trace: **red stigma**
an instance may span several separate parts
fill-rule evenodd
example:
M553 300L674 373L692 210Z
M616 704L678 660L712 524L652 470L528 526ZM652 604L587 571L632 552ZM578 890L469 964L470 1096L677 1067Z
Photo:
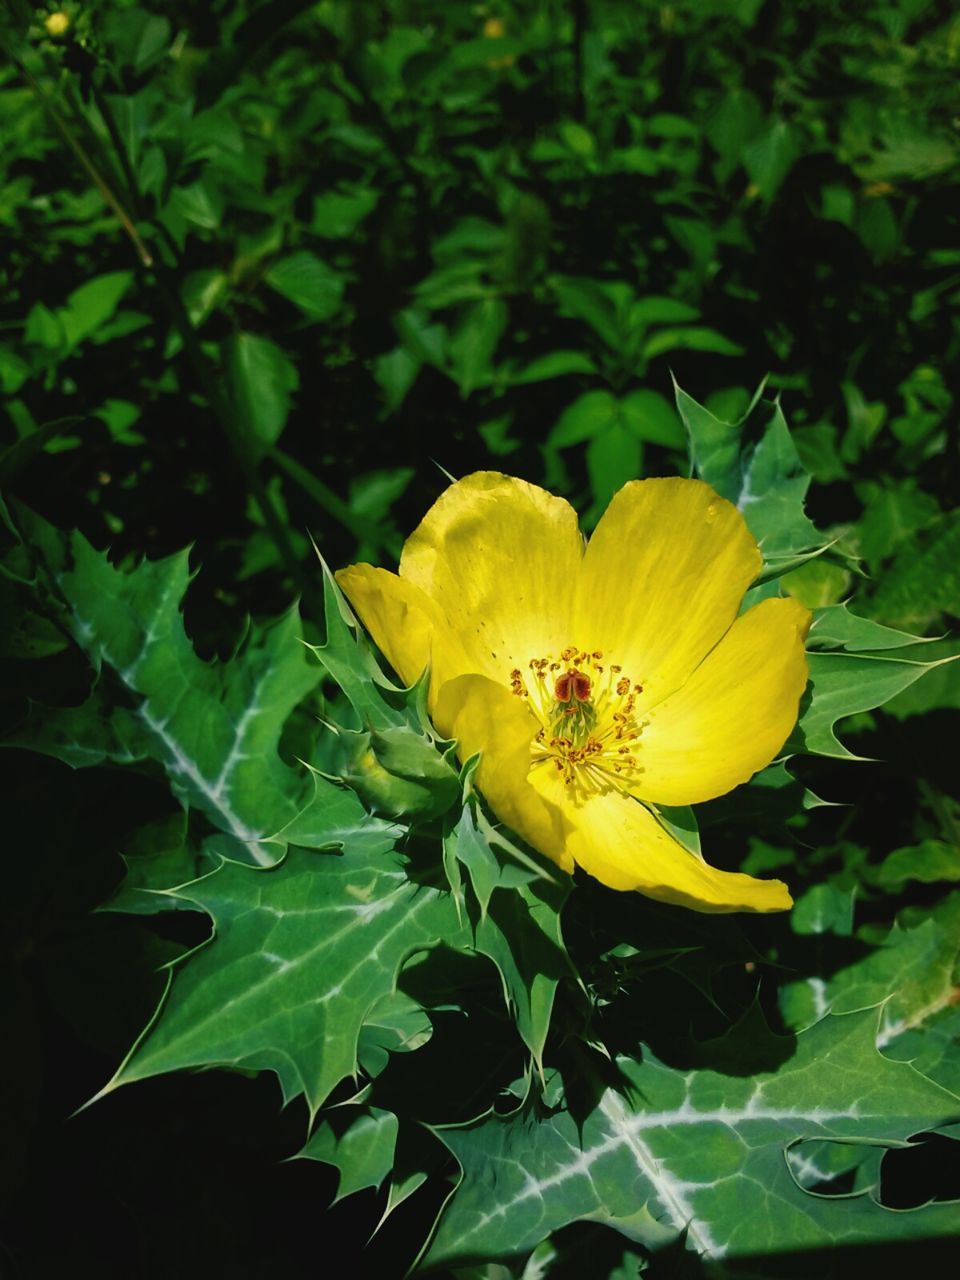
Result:
M570 668L567 672L558 677L555 683L555 697L559 703L571 703L574 699L579 702L588 701L591 693L591 682L589 677L581 671Z

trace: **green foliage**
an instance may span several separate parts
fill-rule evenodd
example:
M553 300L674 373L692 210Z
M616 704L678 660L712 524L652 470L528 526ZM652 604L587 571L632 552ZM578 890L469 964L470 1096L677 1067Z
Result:
M745 1061L758 1053L757 1035L775 1065L744 1077L708 1068L679 1072L652 1056L614 1061L615 1081L591 1080L592 1105L580 1116L562 1110L541 1118L524 1112L483 1118L469 1126L439 1131L464 1170L464 1179L427 1251L426 1262L524 1254L545 1234L581 1218L609 1224L652 1250L685 1233L688 1245L707 1260L766 1252L774 1241L780 1249L807 1248L842 1238L848 1244L903 1235L956 1233L960 1211L956 1204L916 1209L910 1222L876 1203L867 1184L854 1197L810 1196L791 1171L789 1155L802 1155L805 1143L841 1143L867 1159L877 1145L899 1145L922 1126L934 1128L950 1117L956 1096L902 1064L888 1061L876 1049L876 1012L828 1017L787 1045L778 1045L762 1025L738 1024L721 1043L704 1047L722 1062ZM749 1215L742 1212L745 1186L758 1189ZM837 1083L825 1100L822 1073L833 1073Z
M392 994L400 966L408 956L455 931L449 896L415 886L389 857L391 843L388 829L377 839L360 805L352 800L349 817L340 814L341 804L329 805L330 831L315 834L328 845L343 842L344 855L318 858L298 849L260 880L238 865L225 863L207 877L175 892L211 914L217 935L175 975L156 1022L119 1071L112 1086L187 1066L229 1065L276 1071L287 1101L304 1094L313 1114L340 1081L356 1072L359 1034L376 1003Z
M549 1235L582 1221L605 1224L653 1254L682 1240L706 1262L830 1244L949 1234L959 1228L954 1205L895 1212L882 1203L878 1153L948 1124L955 1113L960 1067L949 1032L958 960L957 895L883 930L861 925L864 953L834 970L780 975L779 1012L797 1038L773 1036L758 1005L747 1005L712 1039L689 1041L679 1060L660 1046L655 1005L637 1037L632 1003L678 979L693 1013L720 1010L712 989L725 968L722 934L680 918L665 949L649 932L636 946L613 918L598 931L569 880L492 825L472 784L472 762L461 770L426 718L423 683L405 691L386 677L324 565L325 640L304 646L294 612L268 627L251 626L226 660L201 661L183 626L182 607L191 576L185 554L120 569L78 534L67 536L20 506L9 517L8 576L85 656L94 682L88 698L75 707L36 706L10 740L78 766L161 767L185 817L144 828L125 851L127 878L105 907L148 916L176 909L206 913L213 936L171 963L160 1006L100 1096L139 1080L187 1068L223 1067L277 1075L285 1103L304 1098L312 1131L301 1155L339 1170L339 1197L385 1186L388 1213L443 1170L440 1147L401 1162L401 1146L423 1118L460 1167L461 1176L424 1253L424 1266L527 1257ZM730 426L678 390L696 471L741 505L768 555L758 591L768 596L799 557L832 553L803 508L808 485L780 408ZM832 733L836 720L880 705L937 663L895 656L921 641L834 604L818 609L811 632L810 688L793 749L822 756L853 757ZM498 981L515 1037L501 1052L510 1107L493 1110L495 1073L482 1072L464 1115L449 1057L440 1060L445 1083L421 1096L396 1063L431 1046L444 1009L470 1016L484 984L449 982L447 970L479 961ZM806 886L791 919L795 939L853 935L857 863ZM932 884L957 881L956 846L930 839L860 871L860 892L898 895L913 879ZM794 784L781 763L750 786L762 831ZM321 672L343 692L319 720L300 722L291 758L291 712L317 695ZM699 850L696 815L681 809L663 815L680 840ZM818 1187L852 1176L855 1196L820 1195ZM930 1064L930 1079L901 1058L905 1043ZM765 1200L745 1221L739 1206L758 1184ZM559 922L564 909L579 938L569 953Z
M325 1221L339 1240L369 1238L370 1271L401 1275L415 1260L461 1279L836 1274L957 1233L957 1185L929 1156L955 1142L960 1092L960 814L952 752L960 706L957 486L956 18L937 5L507 1L478 7L421 0L303 4L33 6L17 0L0 19L0 222L5 244L0 332L3 669L11 678L1 727L15 789L3 937L11 942L12 1136L12 1266L29 1274L77 1269L102 1203L128 1203L139 1250L172 1273L297 1269L284 1223ZM700 917L568 878L491 820L473 774L428 722L424 685L400 689L366 640L326 567L363 559L389 567L443 482L428 457L453 476L492 465L568 496L589 532L618 486L640 475L698 474L739 507L763 550L764 566L745 603L788 592L810 608L809 685L784 756L727 798L660 816L679 841L721 867L784 877L797 899L792 913L762 920ZM82 1146L68 1198L30 1156ZM93 1267L129 1273L125 1232L98 1234ZM148 1193L140 1176L167 1140L177 1157ZM59 1216L26 1247L19 1223L49 1204ZM282 1183L292 1154L309 1190L296 1212ZM176 1089L173 1125L159 1118L164 1088ZM65 1127L58 1122L97 1091L98 1103ZM262 1158L252 1173L236 1153L239 1140ZM74 1202L81 1228L59 1229Z
M54 708L34 705L21 737L13 737L76 767L154 761L164 769L173 793L185 804L205 814L220 833L217 849L252 862L271 863L278 854L265 844L295 815L305 793L305 778L278 756L279 737L290 713L317 684L318 674L299 644L299 619L293 610L268 626L251 626L229 664L201 661L186 634L179 609L190 575L185 552L161 561L146 561L127 574L117 569L79 535L65 536L24 509L11 522L31 560L29 582L46 608L86 656L96 679L88 699L76 707Z

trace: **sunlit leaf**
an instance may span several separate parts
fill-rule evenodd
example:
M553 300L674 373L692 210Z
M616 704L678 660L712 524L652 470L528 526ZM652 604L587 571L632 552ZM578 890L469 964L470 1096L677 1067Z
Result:
M833 1244L954 1233L960 1224L960 1206L940 1203L906 1213L889 1211L876 1201L876 1186L850 1198L814 1197L797 1185L784 1158L785 1149L811 1137L857 1144L897 1144L955 1114L956 1097L905 1065L887 1060L875 1050L877 1010L862 1013L824 1019L792 1041L754 1040L754 1049L769 1053L768 1067L746 1077L709 1070L676 1070L645 1053L642 1061L617 1060L618 1084L592 1081L593 1103L577 1117L562 1109L542 1116L523 1110L508 1116L488 1116L469 1126L436 1130L463 1168L463 1182L445 1210L425 1258L429 1264L521 1256L548 1233L578 1219L606 1223L651 1249L685 1235L687 1246L708 1260ZM728 1036L735 1053L736 1027Z

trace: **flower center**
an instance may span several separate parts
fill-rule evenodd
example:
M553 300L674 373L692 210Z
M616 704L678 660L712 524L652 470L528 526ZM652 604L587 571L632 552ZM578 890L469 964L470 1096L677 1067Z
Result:
M557 657L550 655L530 659L526 674L516 667L510 675L512 693L525 699L541 726L533 743L533 767L552 764L563 776L566 785L593 792L626 785L643 770L638 758L641 734L646 723L637 713L637 702L644 686L631 680L617 664L603 665L603 653L568 645Z

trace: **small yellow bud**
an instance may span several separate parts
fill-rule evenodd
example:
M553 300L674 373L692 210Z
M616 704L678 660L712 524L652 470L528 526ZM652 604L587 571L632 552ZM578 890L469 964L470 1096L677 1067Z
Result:
M47 16L44 23L44 27L49 35L54 38L63 36L70 29L71 21L69 15L61 11L57 11Z
M493 39L501 39L505 34L505 25L502 19L498 17L489 17L485 22L483 28L483 35L488 38Z

